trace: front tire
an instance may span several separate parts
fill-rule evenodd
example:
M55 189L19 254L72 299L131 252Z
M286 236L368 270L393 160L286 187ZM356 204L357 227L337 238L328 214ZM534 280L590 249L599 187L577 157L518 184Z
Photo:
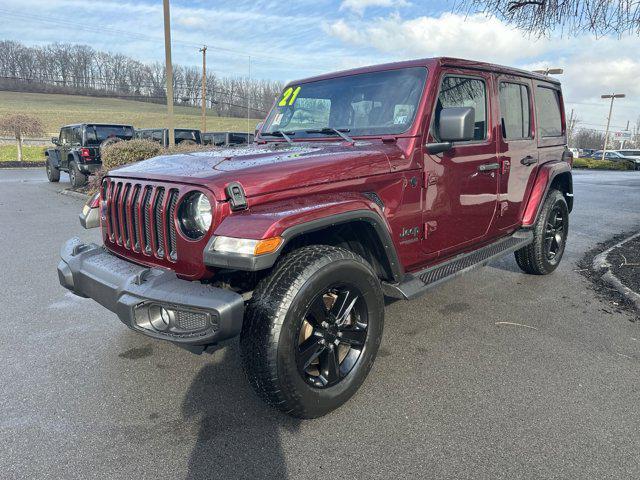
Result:
M280 260L269 277L262 280L255 289L247 309L240 340L243 367L251 384L259 396L269 404L286 413L299 418L315 418L326 414L344 404L358 389L365 379L373 364L382 337L384 318L384 302L380 282L368 262L352 252L338 247L316 245L301 248L290 253Z
M515 252L516 263L526 273L538 275L546 275L552 273L560 263L565 249L569 223L569 213L567 203L563 194L559 191L554 189L549 191L533 229L534 241L530 244Z
M69 174L71 185L76 188L83 186L87 183L87 176L81 172L78 167L76 162L71 162L69 170Z
M55 183L59 182L60 178L60 170L53 165L51 159L47 157L46 162L46 167L45 165L47 176L49 182Z

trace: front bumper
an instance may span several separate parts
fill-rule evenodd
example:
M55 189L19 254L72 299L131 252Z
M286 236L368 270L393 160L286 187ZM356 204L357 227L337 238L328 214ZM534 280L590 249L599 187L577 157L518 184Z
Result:
M231 291L195 282L180 279L170 270L140 266L115 256L102 247L95 244L84 244L76 237L66 242L61 251L61 260L58 266L58 274L61 285L80 296L93 299L116 314L125 325L138 332L151 337L166 340L186 346L206 346L235 336L240 333L244 312L244 301L241 295ZM167 321L158 321L160 309L165 309Z

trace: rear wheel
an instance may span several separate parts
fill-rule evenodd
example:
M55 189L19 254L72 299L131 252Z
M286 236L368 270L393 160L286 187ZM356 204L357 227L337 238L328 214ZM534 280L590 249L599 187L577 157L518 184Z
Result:
M522 270L529 274L544 275L551 273L557 268L564 253L569 224L569 215L567 203L562 193L554 189L548 193L538 218L533 228L534 240L531 244L515 252L515 256L517 263Z
M87 176L81 172L80 172L76 162L75 161L70 163L69 174L71 185L74 187L81 187L87 183Z
M324 415L346 402L358 389L366 377L374 361L382 336L384 317L384 305L380 282L367 262L359 256L345 249L327 246L308 246L292 252L282 259L270 276L260 282L249 304L241 336L241 349L244 368L250 382L260 397L273 406L296 417L312 418Z
M46 163L46 167L45 165L47 176L49 182L58 182L60 179L60 172L58 168L53 165L51 159L47 156Z

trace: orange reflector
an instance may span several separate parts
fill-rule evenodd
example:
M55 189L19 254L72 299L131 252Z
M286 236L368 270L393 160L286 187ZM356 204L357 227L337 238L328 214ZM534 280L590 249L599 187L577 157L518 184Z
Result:
M272 238L261 240L256 244L254 251L254 255L260 255L274 252L280 245L282 241L282 237L272 237Z

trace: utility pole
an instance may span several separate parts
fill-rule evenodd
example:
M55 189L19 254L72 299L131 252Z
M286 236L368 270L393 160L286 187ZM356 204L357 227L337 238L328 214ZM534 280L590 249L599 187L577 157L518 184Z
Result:
M608 144L608 140L609 130L612 113L613 103L615 98L625 98L625 94L614 94L608 95L601 95L601 99L611 99L608 120L607 118L607 123L605 135L604 146L602 156L602 160L604 161L607 148Z
M571 141L573 133L574 125L574 109L571 109L571 111L568 126L567 139L567 143L568 145Z
M206 56L207 46L205 45L198 51L202 52L202 122L201 129L202 133L206 133Z
M169 137L169 147L175 146L174 118L173 99L173 73L171 51L170 13L170 9L169 0L163 0L164 20L165 54L166 83L167 97L167 125Z
M251 58L249 55L248 60L248 73L247 96L247 144L249 144L250 132L250 104L251 82Z
M623 138L621 142L621 144L620 149L624 149L625 143L626 143L626 139ZM629 125L630 123L628 119L627 124L627 125L625 129L625 132L628 132L629 130Z

